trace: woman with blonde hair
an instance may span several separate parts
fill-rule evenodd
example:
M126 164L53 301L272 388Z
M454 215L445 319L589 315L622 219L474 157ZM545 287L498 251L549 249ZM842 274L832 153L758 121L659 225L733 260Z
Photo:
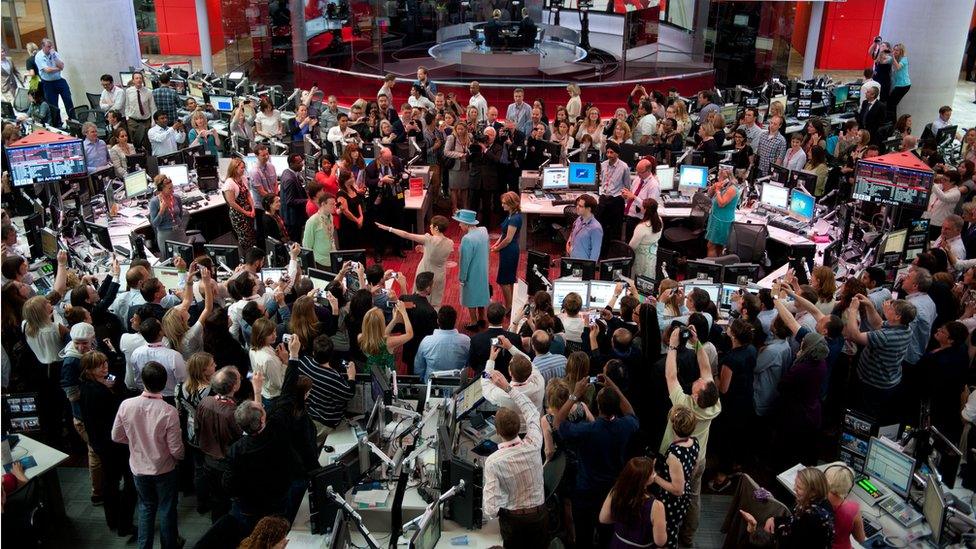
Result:
M255 211L250 192L244 161L240 158L235 157L230 161L222 188L225 201L228 206L231 224L237 238L242 257L256 244L256 238L254 221Z
M288 351L284 343L280 344L276 350L274 344L277 338L276 325L270 319L263 317L257 319L252 326L249 355L252 372L264 374L264 381L261 392L261 401L266 408L280 395L289 356Z
M216 131L209 128L206 116L202 110L199 108L191 113L190 118L191 128L188 134L187 139L189 143L188 147L192 147L198 145L203 145L204 149L210 154L219 158L221 144L219 135Z
M397 236L417 243L423 250L423 256L416 269L414 284L416 286L416 276L424 272L431 272L434 276L429 303L435 308L439 308L443 301L443 295L446 282L447 259L453 251L454 244L452 240L444 235L449 226L449 220L443 216L437 215L431 219L428 234L415 234L399 229L376 223L377 227L381 230L389 231Z
M388 375L390 371L395 369L394 354L399 347L413 338L413 329L403 301L397 301L391 321L386 324L384 312L377 307L371 308L366 314L363 319L361 332L358 336L359 347L367 359L365 367L367 372ZM404 324L404 334L392 335L393 327L400 323Z
M60 353L64 347L64 338L69 334L70 329L54 320L54 307L45 296L36 296L27 300L23 308L23 319L22 328L28 344L38 361L43 365L49 366L61 361Z
M668 538L671 546L677 546L680 528L690 505L690 479L699 460L700 447L698 439L692 436L697 424L697 417L688 406L679 405L672 408L667 417L675 436L664 455L666 467L654 482L662 491L661 496L666 508Z
M739 510L747 524L747 529L750 534L758 534L759 541L767 541L771 537L779 547L830 547L834 539L834 515L827 497L829 490L827 481L823 472L817 468L809 467L799 471L794 484L794 490L796 497L796 504L791 515L780 517L768 517L761 532L757 532L757 519L745 510Z
M841 464L828 465L824 472L828 487L827 498L834 512L835 530L832 549L850 549L852 545L850 540L852 536L857 541L863 544L866 538L863 519L858 502L848 498L854 484L854 473L848 466Z
M577 142L580 142L583 136L587 135L591 138L593 146L597 147L602 152L604 149L605 141L604 128L600 118L600 110L596 107L591 107L587 110L585 120L580 121L577 126L577 132L575 138Z
M582 110L581 91L578 85L574 83L567 84L567 92L570 98L566 105L566 109L567 115L571 123L575 123L578 119Z
M499 261L496 282L501 288L506 309L510 314L512 305L514 285L516 281L520 251L519 234L523 228L524 222L520 207L520 199L518 194L508 191L501 196L501 205L507 216L502 222L500 228L500 237L490 248L490 252L499 254Z
M837 290L836 278L832 268L820 265L815 267L811 273L810 284L817 293L818 299L816 305L818 309L826 315L831 314L836 304L835 294Z
M612 135L607 139L618 144L632 144L632 131L628 123L624 121L616 121L614 125Z
M180 417L184 440L187 445L187 452L194 469L193 478L198 510L206 510L209 505L210 487L204 461L204 454L199 448L198 435L196 423L196 412L201 401L211 394L210 382L216 371L216 364L212 355L203 351L192 354L186 361L187 379L178 384L175 393L175 404Z
M674 118L677 123L677 130L682 136L687 137L690 129L693 123L689 115L684 101L680 100L676 100L671 106L674 110Z
M467 208L470 188L470 176L469 149L472 143L467 125L461 121L454 126L454 131L446 139L443 154L445 156L448 168L448 185L451 197L452 212Z

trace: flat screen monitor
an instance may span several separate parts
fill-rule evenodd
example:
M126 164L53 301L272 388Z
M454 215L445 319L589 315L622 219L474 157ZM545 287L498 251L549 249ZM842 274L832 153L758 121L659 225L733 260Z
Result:
M591 281L589 288L589 299L588 308L600 310L608 306L613 296L616 287L616 283L609 281ZM619 302L616 307L619 308Z
M734 125L736 121L739 107L737 104L728 104L722 106L719 112L723 119L726 126L730 125L730 124Z
M188 167L184 164L179 164L175 165L159 165L159 175L166 175L172 182L174 186L183 186L189 184L189 172Z
M316 267L316 263L314 259L314 254L313 250L306 248L300 248L298 259L299 266L304 270Z
M133 172L141 170L146 170L148 166L147 155L145 154L126 155L126 164L128 172Z
M879 481L903 498L907 496L911 484L916 463L914 458L905 454L891 445L895 444L883 441L877 437L872 437L869 442L868 452L866 457L864 473L869 476Z
M908 229L901 229L888 232L879 248L880 254L885 254L896 253L901 254L905 249Z
M597 181L597 169L596 164L588 163L581 163L571 162L568 169L569 171L568 181L570 186L595 186Z
M793 188L799 188L805 190L807 193L812 195L816 193L818 176L814 173L800 170L795 170L790 172L790 177L788 187Z
M38 393L13 393L3 395L5 425L9 421L10 432L17 433L29 433L40 431L40 422L38 406Z
M149 192L149 181L145 170L139 170L126 175L124 181L124 185L126 196L129 199L143 196Z
M473 380L465 387L457 391L456 395L455 410L455 419L460 420L465 417L479 405L484 398L481 385L481 379L480 376Z
M129 86L136 72L128 71L123 71L119 73L119 84L121 87L125 87Z
M169 240L164 243L168 251L168 255L170 258L181 257L188 266L194 259L193 245L189 243Z
M234 71L236 72L231 72L227 74L227 79L235 81L239 81L243 79L244 77L244 72L242 71Z
M240 252L238 246L228 245L205 244L204 248L207 254L213 260L215 265L223 264L232 270L236 268L241 262Z
M656 169L656 174L659 184L660 191L665 192L676 191L675 170L672 166L660 165Z
M592 280L596 274L597 262L592 260L564 257L560 259L560 277L573 277L585 280Z
M790 170L781 165L773 163L771 166L771 180L781 184L786 185L790 182Z
M270 163L274 166L276 173L279 177L283 172L289 168L288 163L287 155L270 155Z
M939 480L937 475L933 474L928 474L927 478L922 511L926 521L932 530L931 537L931 541L940 546L942 539L946 506L947 502Z
M722 284L721 289L720 298L716 305L721 309L726 310L731 310L732 304L732 296L738 292L746 292L758 295L759 289L755 287L743 286L735 284Z
M441 516L441 504L438 502L434 504L430 514L421 521L420 528L412 537L409 545L410 549L435 549L441 536L442 523Z
M214 109L221 112L232 112L234 109L233 97L229 96L215 95L210 95L210 104L213 105Z
M615 282L620 281L622 276L629 278L630 276L633 263L633 259L629 257L622 257L618 258L611 258L599 261L600 279L604 281L610 281Z
M786 188L767 181L762 186L760 201L767 206L780 210L786 210L789 202L789 190Z
M91 240L99 245L106 250L111 252L114 248L113 247L108 225L90 222L84 222L89 233Z
M836 86L833 90L833 104L835 108L839 108L843 106L847 101L849 96L849 88L844 85Z
M185 155L183 151L178 151L156 157L157 166L161 167L165 165L186 165Z
M569 175L569 167L548 167L543 169L542 178L542 188L545 190L563 190L568 189L569 185L568 177Z
M851 194L852 199L882 204L899 205L919 209L927 207L934 176L933 172L893 166L864 160L856 162L854 187Z
M557 280L552 283L553 301L554 307L560 308L566 296L571 293L575 293L579 295L584 306L589 302L589 283L585 281L563 280Z
M87 169L82 141L77 139L41 144L6 148L10 165L11 177L14 186L22 187L36 183L60 180L71 176L87 174Z
M760 278L760 267L758 264L744 263L736 263L723 266L723 283L744 286L750 283L756 283Z
M860 94L861 86L858 84L848 84L848 100L860 100Z
M691 281L702 280L707 282L718 283L723 282L723 265L711 261L701 260L691 260L687 262L686 273L686 279Z
M654 155L657 151L657 147L653 145L645 145L623 144L620 147L619 158L625 162L631 169L635 169L638 162L645 157Z
M706 292L713 303L718 303L720 297L721 285L719 284L693 282L686 282L683 284L685 295L689 295L695 288L700 288Z
M186 80L186 90L188 96L195 98L199 102L204 101L204 83L199 80Z
M50 260L57 261L58 250L59 251L57 234L52 230L47 228L43 228L39 231L42 254Z
M688 190L696 192L707 188L708 180L708 168L703 166L694 166L685 164L680 166L678 189L683 191Z
M791 215L803 221L808 222L812 220L814 216L816 201L813 196L802 191L798 188L794 188L790 193L790 199L789 210Z

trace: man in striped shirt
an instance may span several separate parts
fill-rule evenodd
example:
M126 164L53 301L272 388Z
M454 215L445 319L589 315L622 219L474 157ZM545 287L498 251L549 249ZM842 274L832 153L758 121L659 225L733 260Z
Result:
M512 388L501 372L492 369L491 380L494 385L509 396L520 411L504 407L499 409L495 417L496 432L504 441L498 445L498 450L486 458L484 468L483 513L486 518L498 516L501 535L505 546L542 547L547 546L546 512L544 501L543 467L540 450L543 443L539 411L526 394ZM522 416L526 419L527 433L523 439L518 436Z
M532 361L533 366L538 370L547 384L551 379L564 377L567 358L562 355L553 354L550 352L551 344L551 337L548 332L541 330L536 330L532 335L532 346L535 356Z
M300 355L301 345L299 339L293 336L288 344L289 354L289 362L283 383L283 391L297 380L299 375L305 376L311 379L313 384L307 399L308 412L316 428L316 436L317 444L322 445L327 437L339 424L355 391L355 379L356 373L355 364L350 362L346 365L344 374L330 364L334 347L330 338L323 334L314 338L312 354Z
M844 333L847 339L864 347L857 368L861 397L861 410L882 421L886 421L892 410L891 405L902 375L902 363L911 340L909 326L916 315L916 307L907 300L887 300L883 304L884 321L868 297L859 294L849 307ZM869 325L875 329L865 332L860 331L860 311L865 312Z

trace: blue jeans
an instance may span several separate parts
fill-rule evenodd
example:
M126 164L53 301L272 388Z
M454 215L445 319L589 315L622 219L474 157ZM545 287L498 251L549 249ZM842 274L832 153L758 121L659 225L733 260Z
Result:
M157 511L160 515L160 537L162 549L168 549L177 547L178 534L177 522L178 474L175 469L171 472L159 475L133 475L138 496L138 548L143 549L152 549L155 535L155 523Z
M48 103L51 110L51 124L58 127L62 125L58 100L59 96L64 104L69 117L71 116L74 107L68 83L65 79L61 78L53 81L44 81L43 89L45 100Z

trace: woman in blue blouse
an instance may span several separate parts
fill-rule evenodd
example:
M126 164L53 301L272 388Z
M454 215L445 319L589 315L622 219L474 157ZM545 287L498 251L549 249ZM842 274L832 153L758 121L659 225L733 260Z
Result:
M705 237L707 242L707 257L716 257L721 255L727 243L738 202L739 194L734 178L728 169L721 169L719 172L718 181L710 186L707 192L713 201Z
M520 200L519 195L513 192L507 192L501 196L501 204L504 211L508 214L501 224L501 237L491 246L491 252L499 254L499 262L496 282L501 288L504 298L506 311L511 312L513 293L513 288L516 281L520 251L519 246L519 233L522 229L523 217L520 211Z
M149 202L150 222L156 233L156 237L159 250L159 257L164 260L169 258L165 243L168 240L183 242L187 240L181 223L184 213L180 198L174 194L174 188L173 183L169 177L163 174L159 174L154 179L154 183L157 193Z
M216 131L208 128L208 122L204 113L202 110L196 110L190 115L191 127L187 137L190 147L199 145L203 146L207 153L219 157L220 139Z
M899 103L909 91L911 86L911 81L909 75L909 59L907 58L905 46L900 43L894 46L892 50L892 88L887 103L887 109L893 118L897 118L897 107Z

